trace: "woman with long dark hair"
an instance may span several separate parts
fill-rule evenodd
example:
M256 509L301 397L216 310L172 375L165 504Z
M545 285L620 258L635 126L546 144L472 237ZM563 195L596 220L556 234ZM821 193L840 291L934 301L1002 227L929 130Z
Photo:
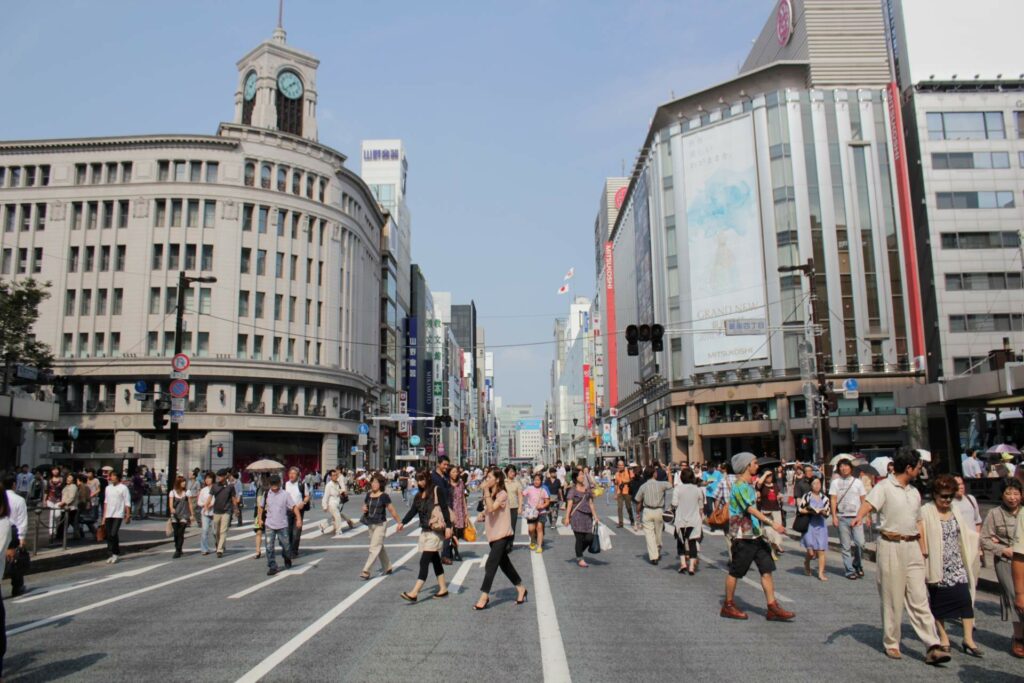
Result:
M505 474L498 468L492 468L486 475L482 489L484 509L481 515L485 524L485 530L490 548L485 567L485 574L481 589L481 595L474 607L475 610L483 610L489 606L489 594L497 569L501 570L517 590L516 604L521 605L526 601L527 591L509 558L514 533L510 509L510 499L505 487Z
M575 537L575 550L578 567L585 568L589 566L583 558L583 552L588 549L593 539L593 532L595 524L599 521L595 507L582 470L574 470L571 476L571 480L574 485L566 494L567 507L564 524L571 527Z
M192 498L187 489L186 479L182 476L178 475L169 494L168 506L171 516L170 520L172 525L175 549L173 557L178 558L182 557L185 531L194 516L194 510Z
M450 505L454 529L453 537L451 541L452 549L452 556L455 561L462 561L458 541L462 538L469 519L469 513L464 480L457 467L451 467L448 473L451 492L451 498Z
M402 598L410 602L416 602L419 594L428 576L428 570L432 565L438 582L438 589L433 598L446 598L449 594L440 555L444 539L452 536L452 525L448 502L443 491L435 486L429 471L418 471L415 477L417 492L412 504L402 521L403 525L408 523L418 515L421 529L418 541L418 547L421 552L418 578L412 590L401 594Z

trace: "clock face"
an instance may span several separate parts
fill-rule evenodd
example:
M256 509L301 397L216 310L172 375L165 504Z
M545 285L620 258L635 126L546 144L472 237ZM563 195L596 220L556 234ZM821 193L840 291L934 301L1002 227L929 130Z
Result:
M250 72L245 80L243 93L245 101L250 101L255 97L257 86L257 76L255 72Z
M303 87L300 79L294 72L286 71L280 74L278 78L278 88L283 95L290 99L298 99L303 94Z
M781 0L778 10L777 17L777 39L780 46L784 46L788 44L792 34L792 11L791 0Z

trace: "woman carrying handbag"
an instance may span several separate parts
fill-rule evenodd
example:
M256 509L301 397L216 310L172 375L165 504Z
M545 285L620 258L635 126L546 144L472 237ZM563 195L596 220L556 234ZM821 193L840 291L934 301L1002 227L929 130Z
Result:
M481 595L474 606L474 610L483 610L489 606L489 594L497 569L501 570L517 590L516 604L521 605L526 601L527 590L511 562L509 554L514 536L509 495L505 489L505 474L498 468L492 468L487 474L482 488L484 509L478 518L485 522L485 530L490 548L485 567L485 574L481 589Z
M401 523L406 525L418 514L421 530L417 545L421 552L418 578L412 590L401 594L402 599L415 603L428 575L428 570L432 565L438 582L438 589L433 598L446 598L449 594L440 555L444 538L450 538L452 534L452 526L448 502L442 490L435 487L433 480L428 472L420 471L416 473L417 495Z
M170 520L174 539L175 551L172 557L177 558L182 557L185 530L190 523L194 513L193 502L191 496L186 487L186 481L184 477L179 475L175 480L173 487L169 494L169 508L171 515Z
M804 570L806 576L812 576L811 562L816 554L818 561L818 577L821 582L829 579L825 576L826 554L829 546L827 522L831 514L831 505L828 497L823 494L821 478L814 477L811 482L811 490L799 499L797 513L792 529L802 534L800 544L805 549Z
M583 551L589 548L594 539L594 528L599 521L591 494L588 490L581 470L575 470L572 475L573 486L566 494L567 508L564 525L571 527L575 537L575 550L577 563L580 568L585 568L589 566L583 558Z

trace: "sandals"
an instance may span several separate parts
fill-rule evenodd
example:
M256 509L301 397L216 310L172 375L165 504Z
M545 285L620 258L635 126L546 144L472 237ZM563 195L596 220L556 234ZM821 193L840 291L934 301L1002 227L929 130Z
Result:
M450 593L449 591L443 591L445 592L440 592L433 595L431 599L440 599L448 597Z
M367 572L361 572L359 576L361 579L365 581L370 579L371 575Z
M418 596L412 596L405 592L402 592L400 597L407 601L411 603L416 603L418 599Z
M515 602L516 605L520 605L524 604L527 600L528 594L528 590L524 589L523 595L521 599L517 599ZM965 646L965 651L966 649L966 644Z
M483 606L479 606L476 604L473 605L473 609L477 611L488 609L490 600L488 596Z

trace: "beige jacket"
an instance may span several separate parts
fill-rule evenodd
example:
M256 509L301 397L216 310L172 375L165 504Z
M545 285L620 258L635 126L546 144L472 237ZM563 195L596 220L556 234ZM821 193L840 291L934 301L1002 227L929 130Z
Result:
M943 556L941 522L937 508L931 501L921 507L921 516L928 555L925 561L926 567L926 583L937 584L942 578L943 571L942 556ZM953 507L952 514L960 529L960 551L968 576L968 582L973 602L980 564L979 537L972 524L967 524L957 510Z

